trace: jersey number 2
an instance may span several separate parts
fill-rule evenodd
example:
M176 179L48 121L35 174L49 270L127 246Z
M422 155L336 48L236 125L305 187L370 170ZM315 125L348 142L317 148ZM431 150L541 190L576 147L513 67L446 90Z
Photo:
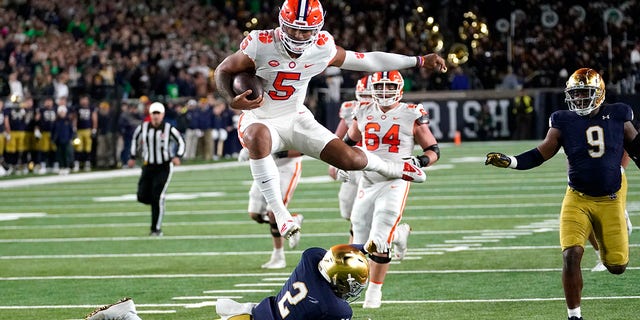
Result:
M300 80L300 73L284 72L278 72L273 84L274 90L270 90L268 93L272 100L287 100L296 90L294 86L290 85L285 85L284 82L288 80L295 81Z
M294 282L292 285L293 288L298 290L298 293L292 296L291 292L287 291L278 302L278 306L281 317L283 319L289 315L290 311L285 304L286 301L290 305L294 305L294 306L304 299L308 295L308 290L305 283L301 282Z

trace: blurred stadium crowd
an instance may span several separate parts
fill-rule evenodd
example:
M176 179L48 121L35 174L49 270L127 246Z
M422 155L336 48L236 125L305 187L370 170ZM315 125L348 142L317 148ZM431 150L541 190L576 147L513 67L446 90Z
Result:
M10 97L33 97L37 109L46 98L68 97L69 104L75 104L81 95L89 95L94 106L107 101L114 119L107 122L110 131L117 132L123 102L137 105L141 95L168 103L168 118L175 121L188 110L187 100L194 99L206 109L222 103L215 94L213 72L222 59L236 50L245 33L253 29L266 29L278 26L277 12L281 0L197 0L97 1L67 0L4 0L0 9L0 97L6 97L10 108ZM577 1L550 2L537 0L442 0L438 1L322 0L326 15L325 30L330 31L342 47L358 51L378 50L413 55L436 51L447 57L452 69L448 74L430 76L423 71L409 70L403 74L406 82L405 91L437 90L502 89L563 87L567 77L575 69L588 66L600 71L608 85L608 90L623 94L634 94L640 87L640 2L615 0L589 2ZM341 88L353 88L361 73L342 72ZM231 137L234 113L227 109L223 127ZM326 79L319 79L311 83L310 89L327 87ZM238 152L235 145L229 152L216 152L217 157Z

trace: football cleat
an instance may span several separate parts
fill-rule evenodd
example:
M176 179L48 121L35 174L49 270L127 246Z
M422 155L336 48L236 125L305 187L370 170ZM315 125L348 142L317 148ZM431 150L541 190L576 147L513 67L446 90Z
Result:
M382 293L381 290L370 290L370 288L368 288L365 294L365 298L363 304L363 308L380 308L381 304Z
M293 249L297 247L301 237L301 233L300 232L296 232L288 239L289 243L289 248ZM303 222L304 218L305 217L301 214L293 214L292 216L294 221L301 227Z
M85 320L141 320L141 318L137 316L135 305L131 298L125 298L115 303L98 308L86 316Z
M400 261L404 258L408 250L407 241L408 243L408 237L411 231L411 227L405 223L400 225L396 229L394 233L394 239L392 243L394 247L394 258Z
M276 257L272 256L270 260L267 262L261 265L262 270L263 269L281 269L286 268L286 260L282 257Z
M572 316L574 317L569 317L568 320L583 320L583 318L581 317Z
M426 173L420 168L408 162L404 162L403 167L401 179L412 182L422 183L422 182L426 181Z
M593 272L598 272L605 271L607 270L606 265L605 267L601 261L597 261L599 262L590 270Z
M255 303L239 303L233 300L224 298L216 300L216 312L221 318L221 320L250 320L252 311L257 304Z
M278 226L279 230L280 233L283 238L288 239L295 234L300 232L300 228L299 224L292 218L286 221L282 224Z

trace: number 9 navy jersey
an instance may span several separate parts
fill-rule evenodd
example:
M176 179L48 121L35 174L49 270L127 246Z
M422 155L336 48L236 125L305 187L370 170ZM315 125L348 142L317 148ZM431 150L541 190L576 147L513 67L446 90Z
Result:
M561 131L561 144L568 160L568 168L569 186L580 192L593 196L600 196L611 195L619 190L621 183L621 173L620 168L622 157L624 153L624 126L625 122L634 120L632 110L628 105L621 103L601 105L599 112L593 116L581 116L572 111L562 110L554 112L550 118L550 126Z

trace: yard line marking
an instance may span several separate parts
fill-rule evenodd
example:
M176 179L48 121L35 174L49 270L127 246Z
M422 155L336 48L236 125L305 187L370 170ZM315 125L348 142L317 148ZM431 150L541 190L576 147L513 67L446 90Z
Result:
M234 287L280 287L284 284L281 282L277 283L248 283L234 284Z
M273 290L263 289L256 290L242 289L228 289L224 290L206 290L202 292L206 294L213 293L252 293L256 292L265 293L273 292Z
M470 299L448 300L382 300L386 304L429 304L450 303L454 304L479 303L485 303L506 302L510 303L533 302L564 301L565 297L553 297L551 298L535 298L491 299ZM0 306L0 310L13 310L36 309L86 309L98 307L97 305L18 305L14 306ZM603 300L633 300L640 299L640 296L583 296L581 300L588 300L592 301ZM176 307L183 307L187 308L196 304L136 304L136 308ZM162 313L175 313L175 310L138 310L137 314ZM206 306L210 306L215 305L215 302L208 302ZM364 302L360 301L352 304L361 304Z
M212 299L219 299L223 298L234 299L241 299L244 297L242 296L236 296L223 295L219 296L187 296L173 297L170 299L175 300L193 300Z
M45 280L49 281L58 280L85 280L130 279L160 279L199 278L233 278L254 277L275 276L286 277L290 275L290 271L281 273L266 273L262 274L258 273L230 274L158 274L136 275L117 275L83 276L44 276L22 277L0 277L0 281L40 281ZM561 272L562 268L538 268L536 269L471 269L449 270L389 270L388 274L466 274L489 273L519 273L554 272ZM640 267L627 267L626 270L640 270ZM581 268L585 272L589 272L590 267ZM207 290L202 293L208 293L211 291Z

